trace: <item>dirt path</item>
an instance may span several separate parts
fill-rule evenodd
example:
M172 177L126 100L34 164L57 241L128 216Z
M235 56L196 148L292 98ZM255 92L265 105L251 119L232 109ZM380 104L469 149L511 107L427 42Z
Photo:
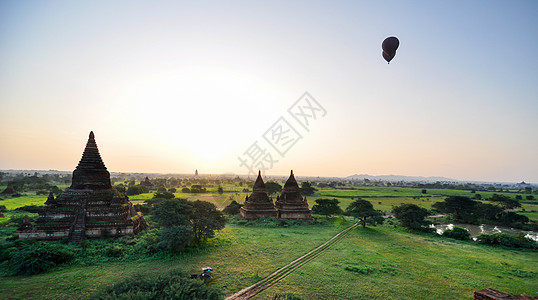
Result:
M309 252L298 258L256 283L243 289L238 292L227 297L225 300L244 299L249 299L255 296L259 293L273 285L291 273L316 257L343 238L348 232L359 226L360 224L356 223L342 231L334 236L326 242Z

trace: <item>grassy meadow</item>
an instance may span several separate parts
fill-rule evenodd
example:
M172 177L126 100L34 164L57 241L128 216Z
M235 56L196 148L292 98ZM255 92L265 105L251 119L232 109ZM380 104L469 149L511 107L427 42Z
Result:
M435 295L435 299L472 299L473 290L489 287L516 294L525 293L534 295L538 289L538 252L517 251L480 245L470 242L461 242L431 235L413 233L387 225L363 229L356 229L329 250L256 297L256 299L271 299L275 293L292 293L307 299L425 299ZM205 248L169 257L157 257L138 260L121 259L84 266L79 265L63 266L44 274L29 276L3 277L0 281L0 298L25 299L81 299L91 294L104 285L111 285L119 279L141 272L166 272L172 269L181 269L188 273L198 273L201 267L210 266L215 270L211 284L223 289L226 294L230 294L256 282L289 262L319 245L350 224L352 222L338 217L337 222L320 225L302 225L272 228L260 226L227 225Z

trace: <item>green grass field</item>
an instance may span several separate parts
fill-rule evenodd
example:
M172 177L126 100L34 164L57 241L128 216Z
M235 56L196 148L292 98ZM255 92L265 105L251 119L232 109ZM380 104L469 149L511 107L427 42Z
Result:
M534 295L538 289L538 252L516 251L445 239L431 235L416 234L386 226L355 230L340 242L324 253L254 299L271 299L275 293L293 293L306 299L434 299L472 299L473 290L489 287L516 294L526 293ZM78 299L86 297L104 285L110 285L122 278L140 272L166 272L177 267L188 273L199 272L201 267L212 266L215 272L212 284L230 294L256 282L282 266L319 245L351 223L339 225L307 225L284 228L244 227L229 225L211 242L214 246L206 248L196 253L187 253L166 259L153 259L129 261L117 261L87 266L67 266L55 269L49 273L32 276L3 277L0 281L0 298L27 299Z

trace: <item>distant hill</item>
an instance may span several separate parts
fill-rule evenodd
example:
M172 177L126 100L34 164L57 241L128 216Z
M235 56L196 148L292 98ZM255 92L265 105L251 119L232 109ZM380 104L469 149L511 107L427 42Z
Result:
M345 179L350 180L362 180L366 179L370 180L393 181L407 181L428 182L456 182L459 180L443 177L431 177L415 176L393 175L380 175L356 174L349 176L345 177Z

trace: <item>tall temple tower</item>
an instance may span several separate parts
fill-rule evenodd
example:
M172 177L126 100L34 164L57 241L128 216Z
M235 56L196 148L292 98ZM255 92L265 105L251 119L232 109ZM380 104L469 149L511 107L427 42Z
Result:
M253 191L250 196L247 196L243 207L240 208L241 216L245 219L257 219L262 217L265 218L277 218L278 214L273 204L273 200L268 197L266 190L265 185L261 176L261 172L260 170L255 183L253 187Z
M302 197L298 184L295 178L292 169L290 176L286 182L284 186L283 190L281 194L277 199L275 205L278 211L278 218L295 219L305 219L309 220L312 219L311 212L308 206L307 199Z
M125 195L121 194L111 186L110 176L100 155L95 140L93 132L91 132L81 159L73 174L71 186L63 192L55 199L51 191L44 207L39 212L39 217L34 225L26 221L18 230L20 238L44 240L59 240L67 237L72 242L78 242L86 238L117 237L128 235L135 235L148 226L141 213L136 212L132 204Z

